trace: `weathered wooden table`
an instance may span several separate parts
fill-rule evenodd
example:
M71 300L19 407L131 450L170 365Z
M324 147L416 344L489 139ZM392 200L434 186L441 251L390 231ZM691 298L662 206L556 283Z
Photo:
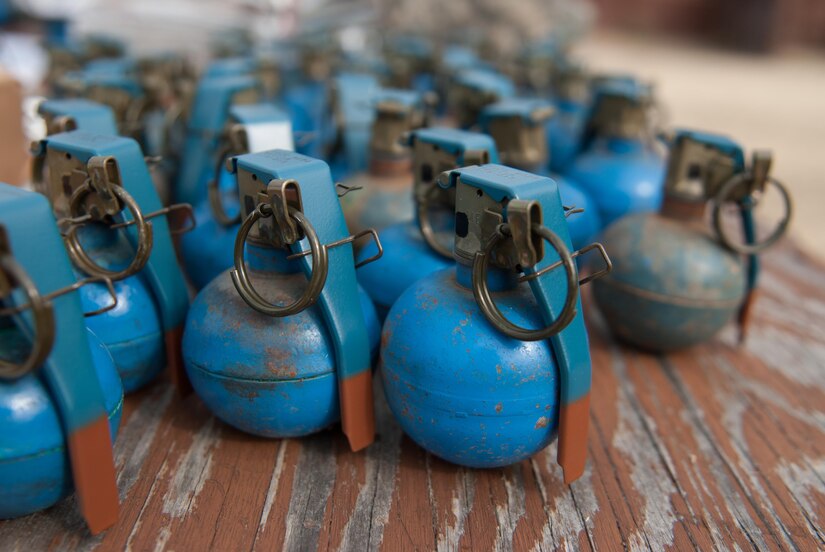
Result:
M379 440L366 453L352 454L337 430L300 440L265 440L243 434L215 420L195 396L180 401L164 382L128 398L116 453L122 504L119 524L98 538L89 537L72 499L27 518L0 523L0 550L80 549L271 550L283 545L290 550L338 549L353 550L550 550L562 547L589 549L786 549L813 550L825 548L825 270L786 245L766 255L762 291L749 341L743 349L735 348L732 328L715 342L684 353L658 357L635 352L612 341L597 314L589 313L594 365L589 467L584 477L569 487L562 483L553 445L531 460L506 469L482 471L458 468L428 455L403 436L379 398Z

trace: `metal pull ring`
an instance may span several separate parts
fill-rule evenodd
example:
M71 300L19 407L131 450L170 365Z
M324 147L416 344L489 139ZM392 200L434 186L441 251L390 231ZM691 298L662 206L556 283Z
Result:
M453 251L442 244L437 238L436 233L430 218L430 211L427 207L427 203L419 202L417 206L419 225L422 236L427 245L437 253L442 256L449 259L453 259Z
M112 186L111 189L114 194L128 209L137 228L138 235L136 253L130 264L122 270L114 271L102 267L93 261L84 250L78 236L78 229L84 224L92 219L91 215L86 215L70 220L72 224L64 238L67 250L71 259L78 267L89 275L105 277L115 281L119 281L139 272L144 268L150 256L153 245L153 229L151 223L146 220L138 205L131 195L122 186ZM74 192L70 199L70 213L78 213L82 200L89 194L93 192L88 180Z
M34 335L32 341L32 347L26 359L20 363L0 359L0 378L7 379L17 379L36 369L46 361L53 347L55 336L55 327L54 312L52 306L46 298L40 294L38 289L20 265L9 255L1 255L0 260L0 271L8 278L9 290L20 287L25 295L32 311L34 326Z
M215 170L214 179L210 180L207 185L208 197L209 204L214 218L219 224L225 227L230 227L238 224L241 220L241 215L240 210L236 215L232 216L228 215L224 207L219 186L220 178L225 161L232 153L230 148L226 148L218 155L218 159Z
M328 251L327 247L321 243L313 227L300 211L290 206L287 214L294 219L308 240L313 261L313 270L307 287L302 296L291 304L283 306L273 304L264 299L254 288L248 276L244 258L245 243L252 228L260 219L274 216L270 204L260 204L245 219L238 232L234 248L234 268L230 273L234 286L241 297L251 308L265 315L276 317L285 317L299 313L315 303L324 287L329 270Z
M786 232L789 226L793 209L790 194L785 186L779 181L771 176L766 179L767 183L777 188L783 200L785 213L783 217L769 236L760 242L752 244L739 243L731 237L722 220L722 206L728 199L732 197L738 186L744 184L749 175L748 173L739 173L730 179L720 188L713 201L712 216L712 222L715 233L722 244L733 252L745 255L753 255L763 251L778 241ZM738 201L740 208L745 209L752 209L754 205Z
M555 321L541 329L529 329L518 326L506 319L494 302L487 283L487 276L490 255L494 247L505 237L511 233L508 224L502 224L483 249L475 254L472 269L472 284L474 296L486 319L494 326L508 336L521 341L537 341L546 339L560 332L572 322L577 313L576 309L579 287L575 264L569 251L561 238L544 226L533 224L531 230L549 243L560 257L560 265L564 267L567 283L567 287L564 306Z

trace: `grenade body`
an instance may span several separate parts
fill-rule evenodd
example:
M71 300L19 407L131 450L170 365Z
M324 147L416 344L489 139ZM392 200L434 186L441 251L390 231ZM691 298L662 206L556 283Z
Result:
M411 221L414 210L414 201L412 195L412 175L407 171L402 171L397 174L382 176L370 173L362 173L346 181L346 186L361 186L362 188L346 194L342 199L342 205L348 228L352 234L371 228L379 231L393 224L400 222Z
M637 214L619 221L605 231L602 242L611 255L613 269L611 273L593 283L596 302L612 331L622 340L651 351L668 351L688 347L709 339L734 317L744 297L746 277L740 259L720 246L700 225L690 225L653 214Z
M141 273L113 283L118 305L112 310L86 318L86 325L109 350L127 393L138 389L153 380L165 366L165 348L163 330L159 311L150 288ZM81 230L81 241L89 255L95 262L107 268L116 270L121 269L130 261L133 249L124 234L96 225L89 225ZM88 312L108 306L113 301L105 285L99 282L83 286L79 291L84 311ZM80 271L74 270L77 278L86 277Z
M179 252L188 279L197 290L201 289L233 264L234 241L241 223L225 226L221 224L214 218L208 198L201 201L194 210L196 225L194 229L180 236L179 241ZM221 170L219 188L223 197L223 203L228 212L237 212L237 193L235 189L234 178L227 171Z
M548 120L546 127L548 148L550 152L550 169L557 173L564 173L573 163L579 151L583 132L587 117L587 107L581 103L565 101L560 101L555 103L557 110L556 114Z
M298 314L283 318L273 318L252 310L238 294L227 271L208 284L195 299L188 315L183 344L184 363L194 389L214 414L225 422L245 432L266 437L295 437L315 433L338 421L340 414L333 344L319 306L315 305ZM263 297L285 304L293 301L303 293L307 278L292 265L293 273L286 273L249 269L250 278ZM380 328L375 312L366 293L361 293L361 301L373 350L377 350ZM254 258L257 250L250 246L247 258Z
M453 265L454 261L443 256L433 250L425 241L417 224L412 221L391 225L380 232L380 238L384 251L381 258L358 269L357 274L359 282L369 295L374 304L380 320L384 321L390 308L405 290L415 282L428 275ZM453 217L451 212L444 220L434 221L433 227L446 229L438 232L437 238L450 249L454 238ZM357 254L359 263L377 253L376 244L370 243Z
M0 435L0 519L16 518L47 508L72 492L72 477L64 430L51 394L36 373L31 373L17 380L0 383L0 426L4 427ZM104 345L91 332L87 331L95 369L104 395L112 441L116 438L122 410L123 389L112 359ZM15 326L0 329L0 343L5 352L20 342L21 335Z
M522 342L507 337L488 323L474 299L472 290L457 282L455 268L440 271L416 282L401 295L390 311L383 330L381 360L382 380L388 404L407 434L425 449L453 463L472 467L487 468L505 466L525 459L547 446L557 435L559 406L559 378L554 356L548 341ZM528 327L542 326L542 320L528 286L524 284L512 289L492 293L502 312L515 323Z
M577 158L566 174L594 199L605 228L621 217L634 213L658 211L662 202L665 171L665 162L661 155L643 142L636 140L596 138L590 147Z

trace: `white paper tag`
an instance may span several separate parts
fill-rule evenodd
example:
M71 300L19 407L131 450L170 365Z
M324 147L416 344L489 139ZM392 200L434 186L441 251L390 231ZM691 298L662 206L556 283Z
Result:
M247 135L250 152L258 152L276 149L295 151L291 122L285 121L281 122L249 124L244 127Z

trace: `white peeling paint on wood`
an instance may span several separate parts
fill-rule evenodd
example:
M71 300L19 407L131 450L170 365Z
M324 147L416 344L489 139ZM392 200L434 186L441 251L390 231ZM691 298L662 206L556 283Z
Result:
M144 463L147 458L164 414L170 404L175 393L172 387L157 385L150 394L131 415L125 424L121 427L115 444L114 451L115 462L118 474L117 479L121 502L125 500L129 492L139 476Z
M167 490L163 497L162 511L173 519L185 517L208 479L211 471L212 457L213 448L220 442L221 422L210 416L204 425L200 427L193 437L192 443L175 466L169 466L164 462L164 471L168 470L173 474Z
M346 525L340 549L346 551L378 550L383 540L383 530L389 518L396 477L398 471L402 434L399 427L394 422L384 399L380 384L375 384L374 391L376 406L376 430L379 438L366 452L365 469L366 473L365 482L359 490L354 510Z
M817 509L821 509L825 498L825 457L805 458L803 463L793 463L783 462L777 466L776 471L780 478L801 505L810 524L810 529L813 535L817 538L821 545L825 547L825 519L820 519Z
M264 505L259 522L257 532L261 533L265 532L268 519L277 494L281 477L283 470L285 455L288 441L284 439L279 444L276 461L267 491Z
M520 464L503 470L502 476L506 491L507 499L505 503L496 505L496 517L498 528L498 532L494 547L495 551L508 551L513 549L513 537L519 521L525 514L525 501L524 482Z
M327 503L333 488L336 474L336 461L331 441L324 433L301 439L301 452L297 463L287 517L285 522L286 530L283 546L284 550L295 551L316 550Z
M825 366L825 343L806 340L798 336L774 327L759 326L752 329L745 345L747 352L760 359L770 368L791 381L807 387L812 387L825 391L825 377L823 377L823 366Z
M673 525L676 519L670 497L678 492L671 480L670 475L660 461L654 447L648 446L648 438L638 414L630 405L624 393L620 392L617 406L618 422L612 441L613 447L624 456L631 467L630 477L636 490L642 497L644 504L642 512L637 512L641 533L637 532L630 535L628 544L631 550L651 549L655 552L662 551L673 544Z
M436 548L438 552L447 552L457 550L461 539L465 532L465 524L468 516L473 507L475 496L475 476L472 470L461 468L456 472L456 482L451 499L451 509L455 522L438 529ZM431 457L428 457L428 472ZM430 488L431 503L433 494Z
M579 537L592 524L592 520L599 510L598 502L593 489L593 472L590 463L586 466L585 472L580 479L568 487L563 480L561 470L556 463L556 450L554 446L534 458L533 462L543 462L550 479L545 481L538 469L534 470L545 507L547 519L542 532L542 541L536 546L537 550L577 550ZM549 489L563 489L558 495L551 500Z
M770 548L761 529L753 519L741 493L746 492L735 477L731 477L727 464L712 439L710 431L703 423L704 415L692 409L683 411L682 418L691 430L693 439L698 446L696 456L704 459L712 477L708 480L698 471L691 471L691 481L695 487L703 489L710 503L704 501L705 513L716 511L719 508L724 508L727 513L736 522L736 527L713 528L710 534L717 535L720 531L741 530L757 549L764 550ZM724 499L716 502L711 484ZM720 543L720 548L727 546L727 540ZM714 519L708 515L707 519Z

